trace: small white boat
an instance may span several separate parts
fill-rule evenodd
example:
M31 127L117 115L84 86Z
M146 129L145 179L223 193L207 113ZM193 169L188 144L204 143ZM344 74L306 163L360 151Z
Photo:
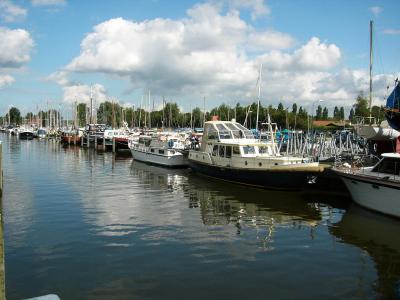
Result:
M184 142L178 135L160 134L154 136L144 135L137 137L130 138L128 141L128 147L130 148L133 158L138 161L170 167L181 167L189 165L188 164L186 146Z
M384 153L381 160L375 166L356 168L349 165L344 165L333 169L341 178L347 187L354 201L358 204L369 209L392 216L400 217L400 199L399 195L400 187L400 153Z
M32 129L31 128L21 127L20 127L18 131L18 135L20 139L23 139L30 140L34 138L34 133Z

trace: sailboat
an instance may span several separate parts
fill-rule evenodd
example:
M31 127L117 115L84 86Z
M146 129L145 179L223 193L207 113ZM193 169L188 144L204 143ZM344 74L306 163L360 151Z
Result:
M400 83L397 78L395 82L395 87L392 92L387 99L386 105L384 109L386 119L390 126L396 130L400 130Z
M362 119L361 124L356 125L356 130L358 135L368 140L379 141L388 141L396 139L400 136L400 132L396 130L396 128L389 126L388 122L384 121L379 125L376 124L374 119L371 115L372 105L372 70L373 52L372 48L373 44L373 21L370 21L370 63L369 70L370 68L369 81L369 105L370 117ZM369 124L365 124L366 119Z

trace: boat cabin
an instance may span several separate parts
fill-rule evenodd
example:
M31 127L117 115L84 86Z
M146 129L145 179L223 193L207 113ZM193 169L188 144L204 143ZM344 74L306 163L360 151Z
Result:
M390 176L399 176L400 174L400 154L398 153L386 153L382 154L383 158L372 168L371 172L374 173L379 173L384 174Z

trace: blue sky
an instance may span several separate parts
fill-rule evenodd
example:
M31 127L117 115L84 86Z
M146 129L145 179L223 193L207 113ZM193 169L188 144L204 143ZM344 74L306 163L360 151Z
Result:
M73 101L88 101L91 86L96 103L113 98L125 105L140 105L142 97L150 90L156 105L161 104L162 97L175 101L185 110L201 104L204 95L207 100L207 107L213 107L223 102L231 105L238 101L244 104L255 100L258 69L262 62L262 103L275 105L281 101L287 106L295 102L308 108L321 98L332 113L334 105L350 108L358 92L368 90L369 39L369 20L375 20L374 104L381 104L386 94L386 86L391 85L400 71L400 22L396 13L400 11L400 1L294 1L232 0L210 1L100 1L44 0L19 1L0 0L0 39L8 43L0 46L0 114L4 114L10 105L18 106L24 113L48 106L70 108Z

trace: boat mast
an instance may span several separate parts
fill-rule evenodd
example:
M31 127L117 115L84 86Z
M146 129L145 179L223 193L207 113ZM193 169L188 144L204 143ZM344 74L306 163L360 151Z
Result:
M372 110L372 73L373 55L373 22L371 19L370 24L370 57L369 76L369 110L370 114L369 119L371 124Z
M150 89L148 92L149 109L149 128L151 128L151 98Z
M206 106L205 102L206 100L204 95L203 100L203 128L204 128L206 116Z
M258 86L258 93L257 108L256 125L256 132L258 132L258 128L259 114L260 101L261 85L261 77L262 65L261 63L259 71Z
M93 87L91 84L90 89L90 119L89 123L92 124L93 124L93 96L92 98L93 94Z

